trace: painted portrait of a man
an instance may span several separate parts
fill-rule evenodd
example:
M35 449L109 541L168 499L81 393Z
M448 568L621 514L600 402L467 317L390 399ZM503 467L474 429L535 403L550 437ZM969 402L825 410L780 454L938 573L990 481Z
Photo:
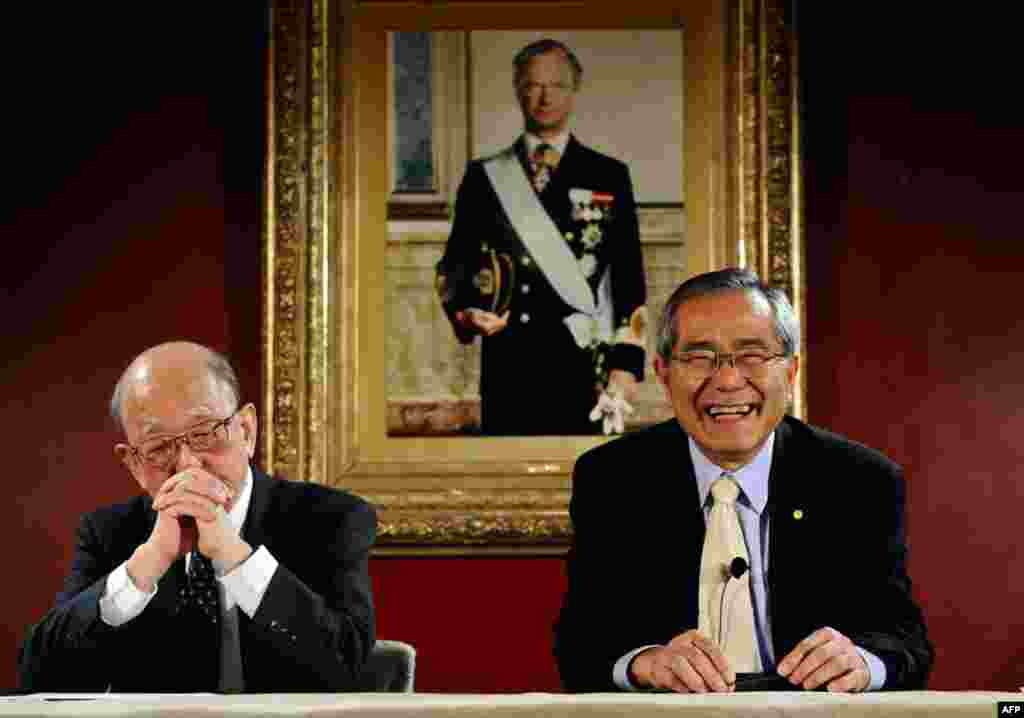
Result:
M632 398L633 388L643 378L646 317L646 289L633 187L626 164L582 144L569 126L584 71L573 50L557 40L542 39L525 46L514 58L514 85L523 121L523 133L504 151L469 164L457 196L452 231L438 269L438 290L459 341L482 337L480 394L482 432L486 435L593 434L602 426L605 405L612 416Z

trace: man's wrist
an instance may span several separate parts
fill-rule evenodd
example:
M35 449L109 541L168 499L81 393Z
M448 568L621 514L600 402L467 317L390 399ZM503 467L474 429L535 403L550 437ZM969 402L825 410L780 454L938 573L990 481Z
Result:
M126 563L126 568L129 578L137 589L146 593L151 593L155 590L156 584L169 568L173 561L166 558L151 543L147 542L137 547Z
M635 669L637 658L642 654L637 654L628 662L626 672L627 679L630 685L636 687L640 687L641 681L637 675Z
M141 591L135 584L127 572L127 560L108 575L102 596L99 601L100 616L104 624L113 627L118 627L132 620L142 613L149 603L156 596L157 586L150 592Z
M877 691L883 688L887 674L887 670L883 661L876 655L861 646L855 645L854 647L860 655L865 665L868 677L867 684L863 689L865 691Z
M651 646L642 650L632 657L628 664L626 674L630 684L636 688L643 688L647 686L648 682L646 678L638 674L637 668L643 666L644 662L649 661L649 655Z
M212 557L215 562L215 566L220 569L220 574L223 575L229 573L234 570L248 559L253 553L253 548L246 542L240 539L230 544L221 557Z
M641 654L659 646L655 644L638 647L630 651L619 658L613 666L613 682L620 689L629 691L648 690L634 670L634 659Z

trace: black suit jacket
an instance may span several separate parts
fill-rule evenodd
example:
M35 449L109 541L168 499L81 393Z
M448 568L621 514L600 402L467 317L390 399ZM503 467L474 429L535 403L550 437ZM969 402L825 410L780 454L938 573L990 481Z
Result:
M904 483L900 468L878 452L787 416L776 430L769 484L769 612L775 658L780 661L798 642L822 626L832 626L881 659L887 670L885 689L923 688L934 658L921 613L911 596L904 523ZM675 419L587 451L576 463L570 511L576 536L567 559L568 588L555 630L555 653L564 686L571 691L613 691L613 663L630 651L645 645L663 644L697 625L698 582L705 524L685 434Z
M484 169L484 160L470 161L457 194L452 231L437 272L449 290L459 295L461 285L474 283L481 243L513 260L515 285L507 328L483 340L480 390L484 433L491 434L574 434L595 432L600 426L587 418L596 401L592 354L579 348L562 320L576 311L562 300L531 256L510 222ZM595 255L596 270L588 282L594 292L606 267L610 267L615 329L628 323L634 311L645 304L646 293L635 201L628 169L624 163L592 150L571 137L555 172L539 198L560 232L580 235L586 223L573 218L569 189L587 189L613 195L611 218L597 222L603 237ZM613 345L605 368L626 369L643 378L644 351L635 345ZM513 148L526 173L525 141L521 138ZM468 342L473 338L456 327L457 338ZM537 399L558 397L544 403L543 410L538 410ZM570 244L579 260L580 246ZM447 304L449 312L464 308Z
M372 507L358 497L317 485L277 480L255 471L251 499L241 536L255 549L263 544L280 563L252 620L238 609L241 655L247 692L319 692L352 689L375 639L374 611L367 569L368 551L375 537L376 519ZM56 604L33 630L22 649L18 670L22 689L33 691L97 691L192 692L197 690L180 666L189 659L189 626L176 609L178 590L185 578L184 558L177 561L159 582L156 596L138 617L115 629L101 619L99 604L108 576L148 538L156 519L148 495L98 510L81 518L72 566Z

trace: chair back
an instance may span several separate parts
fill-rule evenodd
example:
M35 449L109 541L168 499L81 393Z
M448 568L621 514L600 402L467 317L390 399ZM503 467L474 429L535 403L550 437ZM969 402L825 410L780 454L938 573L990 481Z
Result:
M377 640L362 671L359 690L366 692L399 692L412 693L414 688L416 653L414 646L404 642L393 640Z

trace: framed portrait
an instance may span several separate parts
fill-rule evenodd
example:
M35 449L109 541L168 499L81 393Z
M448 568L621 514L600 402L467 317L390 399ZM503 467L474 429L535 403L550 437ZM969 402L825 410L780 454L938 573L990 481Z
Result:
M795 23L790 2L700 0L685 2L638 0L621 9L596 11L579 2L544 2L541 27L521 2L435 2L293 0L274 4L268 116L264 299L264 426L259 447L264 465L280 476L346 488L369 499L379 509L379 553L457 552L563 552L572 533L567 511L573 463L580 453L608 439L596 436L488 437L472 430L479 417L479 342L457 343L434 290L435 270L451 227L452 204L466 161L507 147L523 129L512 81L512 57L521 46L545 36L572 46L586 69L571 128L583 142L626 162L635 183L650 315L655 317L671 290L691 275L726 266L747 266L788 292L802 318L804 306L796 84L797 62ZM649 366L639 399L638 426L672 416ZM794 413L801 415L807 398L801 383L794 399Z

